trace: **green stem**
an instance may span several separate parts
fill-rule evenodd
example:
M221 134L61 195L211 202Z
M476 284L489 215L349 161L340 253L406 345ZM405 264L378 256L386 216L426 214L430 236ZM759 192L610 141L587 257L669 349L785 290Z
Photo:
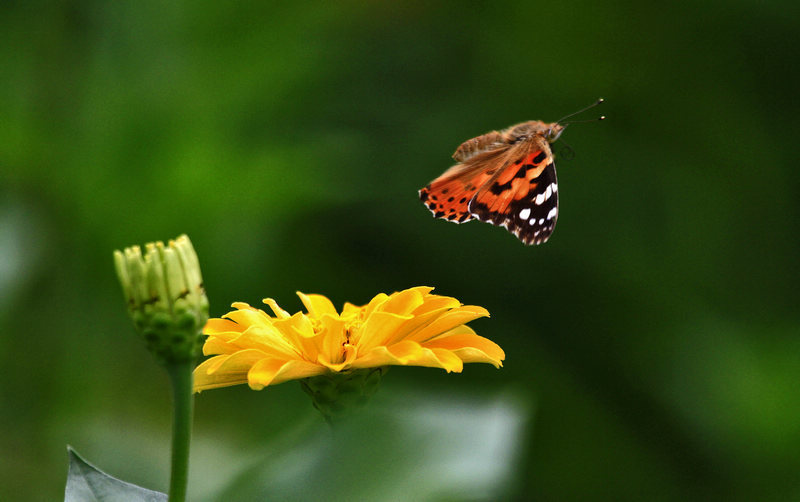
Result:
M192 375L193 361L168 364L167 368L173 389L174 413L172 447L172 461L169 494L168 501L173 502L184 502L186 498L188 479L188 469L193 411L193 379Z

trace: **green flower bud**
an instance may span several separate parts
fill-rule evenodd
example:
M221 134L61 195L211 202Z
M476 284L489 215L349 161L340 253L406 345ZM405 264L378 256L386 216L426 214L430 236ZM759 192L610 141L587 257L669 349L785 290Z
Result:
M382 376L388 371L388 367L376 367L338 373L334 372L304 379L300 381L303 390L311 396L314 407L319 410L327 421L331 422L346 415L351 411L365 404L377 390Z
M137 331L143 336L148 348L160 362L165 364L193 360L199 355L203 340L202 330L208 318L208 302L202 281L198 258L188 237L182 235L165 245L161 242L146 244L144 256L139 246L133 246L121 251L114 251L115 266L127 303L128 309Z

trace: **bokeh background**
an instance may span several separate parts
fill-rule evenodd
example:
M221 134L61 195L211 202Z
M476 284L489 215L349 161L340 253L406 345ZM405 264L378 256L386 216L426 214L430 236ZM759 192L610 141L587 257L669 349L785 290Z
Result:
M92 462L121 479L166 492L168 482L170 398L166 377L134 335L111 264L114 248L190 234L200 257L213 315L222 315L233 300L256 304L269 295L291 312L301 309L295 290L327 294L335 303L365 303L375 294L420 285L489 309L493 317L471 325L506 349L505 368L471 364L459 375L423 368L393 368L369 407L334 439L294 381L257 393L243 387L205 392L197 398L190 492L193 500L299 500L312 495L332 500L800 500L800 176L797 163L800 13L797 2L711 1L668 4L615 0L604 2L146 2L10 1L0 6L0 423L0 500L57 500L63 496L68 442ZM558 227L546 245L527 248L503 230L476 222L458 226L434 219L418 200L416 191L451 165L450 153L465 139L527 119L555 120L603 96L606 122L572 125L562 137L576 154L558 162L561 209Z

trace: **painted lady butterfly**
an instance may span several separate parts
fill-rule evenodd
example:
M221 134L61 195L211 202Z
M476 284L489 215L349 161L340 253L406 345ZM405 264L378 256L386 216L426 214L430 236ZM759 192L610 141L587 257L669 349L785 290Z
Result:
M601 99L592 105L553 123L538 121L524 122L500 131L493 131L466 141L459 146L452 156L458 163L419 191L420 198L435 217L458 223L476 219L505 228L527 245L544 243L553 232L558 214L558 187L553 155L550 144L558 139L566 126L560 121L602 103Z

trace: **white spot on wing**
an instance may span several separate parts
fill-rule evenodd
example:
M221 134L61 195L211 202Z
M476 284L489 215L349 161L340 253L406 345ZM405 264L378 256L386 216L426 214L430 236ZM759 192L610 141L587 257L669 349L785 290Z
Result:
M547 216L548 221L549 220L554 219L557 215L558 209L557 207L553 207L549 212Z
M530 215L531 209L526 207L519 211L519 217L524 220L527 219Z

